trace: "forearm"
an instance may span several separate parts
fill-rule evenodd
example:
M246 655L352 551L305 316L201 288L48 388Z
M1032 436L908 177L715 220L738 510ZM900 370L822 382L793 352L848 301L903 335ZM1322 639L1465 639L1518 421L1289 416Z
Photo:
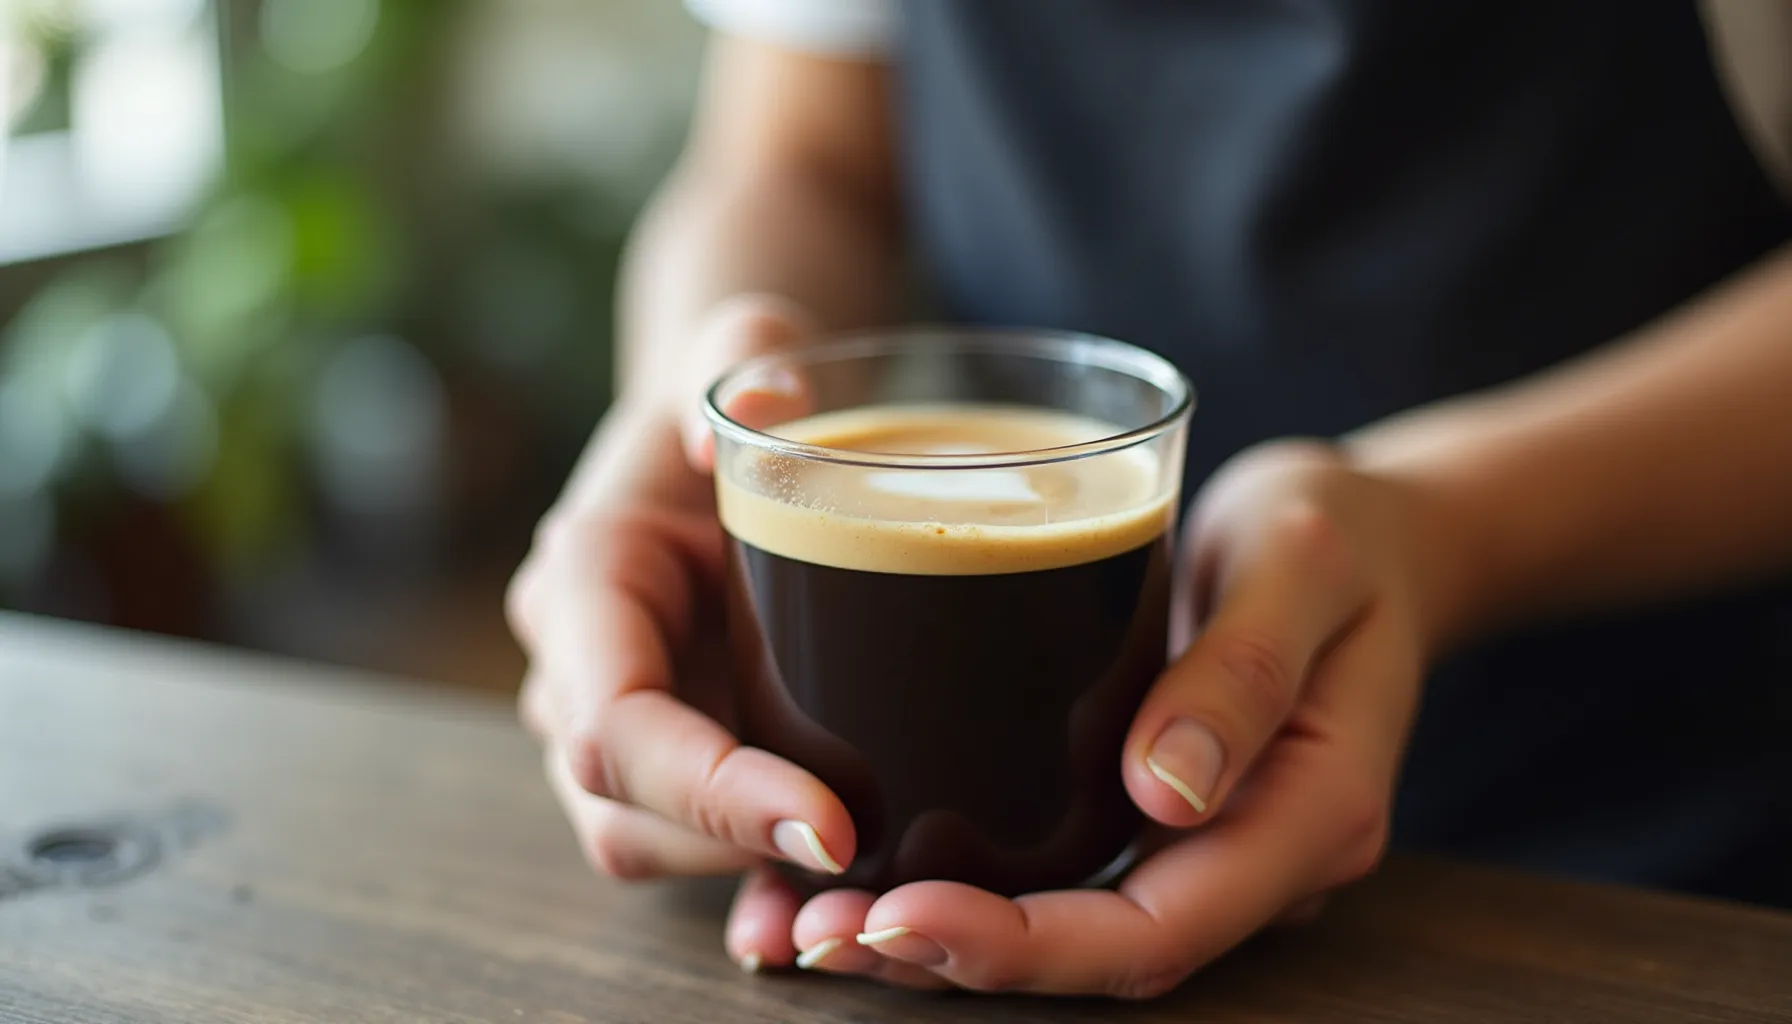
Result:
M730 329L714 316L724 301L754 294L785 300L762 308L801 310L802 326L825 332L890 320L899 298L899 215L888 116L888 70L879 64L807 57L744 39L719 38L712 48L704 91L684 157L636 226L621 274L616 403L569 480L553 518L573 515L622 495L682 505L705 499L709 485L684 466L675 420L695 409L706 374L721 373L731 350L703 332Z
M875 217L845 199L791 177L766 176L711 179L685 172L670 182L638 228L624 271L617 376L621 383L615 404L582 456L558 502L554 518L575 515L621 492L681 504L706 497L708 488L683 471L676 422L683 404L696 403L703 381L693 380L692 356L700 322L722 301L747 294L775 294L801 307L819 329L841 329L888 318L894 306L895 247Z
M619 397L633 399L657 393L672 378L701 318L722 300L745 294L771 294L793 301L829 331L886 321L895 313L900 257L893 214L879 202L817 172L793 168L745 170L688 165L672 178L641 222L626 258L622 280L618 365Z
M1522 620L1595 610L1738 582L1792 564L1792 257L1781 255L1631 338L1572 364L1508 388L1420 410L1362 431L1347 441L1358 464L1409 489L1422 513L1413 525L1430 629L1440 647Z
M632 403L685 376L679 367L700 322L717 304L731 297L754 294L776 295L802 308L820 330L836 330L888 320L895 309L899 263L899 208L887 66L877 63L812 57L743 38L717 37L705 67L704 88L683 158L639 224L626 257L620 287L619 398Z

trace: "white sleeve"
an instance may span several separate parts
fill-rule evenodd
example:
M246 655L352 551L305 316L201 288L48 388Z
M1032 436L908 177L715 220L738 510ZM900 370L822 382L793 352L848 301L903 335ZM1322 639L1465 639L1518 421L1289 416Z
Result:
M684 0L691 13L713 29L829 56L877 56L893 49L900 0Z

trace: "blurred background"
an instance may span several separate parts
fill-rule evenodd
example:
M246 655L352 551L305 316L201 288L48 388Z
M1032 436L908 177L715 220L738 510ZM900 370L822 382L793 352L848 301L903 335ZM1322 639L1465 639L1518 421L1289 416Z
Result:
M675 154L692 97L702 33L675 0L0 0L0 371L0 607L93 621L494 689L514 687L524 664L502 621L502 591L530 533L610 395L611 300L618 249L636 211ZM1792 7L1762 0L1705 0L1726 67L1763 154L1791 180L1792 68L1784 59Z
M523 666L500 612L504 582L610 393L611 295L618 248L637 209L675 154L691 99L701 32L672 0L0 0L0 289L0 607L74 618L491 688L514 687Z

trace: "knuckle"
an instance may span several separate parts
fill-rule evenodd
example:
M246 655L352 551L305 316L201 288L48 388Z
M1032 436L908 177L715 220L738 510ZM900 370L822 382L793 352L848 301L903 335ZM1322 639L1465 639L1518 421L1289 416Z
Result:
M727 795L737 790L732 783L743 749L737 741L730 740L715 745L703 754L699 762L706 765L697 782L684 796L683 817L702 833L734 845L745 845L733 811L735 803Z
M1340 852L1335 875L1329 882L1334 886L1357 881L1372 873L1379 865L1387 849L1390 829L1388 802L1385 795L1366 785L1348 791L1338 805L1342 830L1339 847Z
M741 355L752 351L764 344L766 339L776 337L785 330L786 318L776 304L758 296L740 297L721 309L717 319L719 346L730 355Z
M1234 630L1212 636L1215 657L1231 681L1232 698L1240 704L1239 710L1257 725L1268 728L1281 721L1294 706L1298 688L1297 669L1275 641L1265 634L1248 630Z
M528 636L531 627L537 627L550 602L560 598L552 590L603 591L644 607L667 634L677 634L683 618L679 612L692 601L688 570L675 532L663 511L637 506L602 509L557 519L552 525L544 525L532 550L507 592L507 614L520 636Z
M595 815L589 825L584 844L584 852L587 861L594 870L618 881L638 881L655 877L658 873L653 861L625 837L618 828L619 816L611 810Z
M1327 510L1312 500L1299 500L1279 512L1270 528L1275 542L1298 555L1305 563L1334 564L1342 560L1345 546L1341 530Z
M551 729L547 683L539 672L531 671L526 675L517 695L517 717L528 730L538 738L547 737Z
M603 557L615 532L615 514L607 511L560 519L552 525L544 527L532 557L544 564L567 565L586 565Z
M1168 963L1148 963L1122 971L1108 980L1105 991L1110 997L1128 1001L1140 1001L1154 999L1164 995L1176 988L1192 973L1192 968L1183 965Z
M1330 511L1314 500L1300 500L1279 512L1270 527L1270 535L1277 546L1288 553L1317 584L1335 588L1346 587L1358 574L1356 561L1343 529Z
M504 610L507 623L514 636L526 644L531 643L535 630L535 619L536 595L540 588L540 563L532 553L519 568L507 586L504 598Z
M545 565L577 567L581 570L609 565L617 557L638 546L626 542L632 535L652 525L656 518L645 510L625 507L590 510L561 518L542 529L531 558Z
M504 598L504 608L508 625L519 639L531 643L539 624L542 596L558 567L567 564L567 555L578 551L593 531L586 528L583 521L551 512L538 522L530 550L507 585Z
M626 800L627 796L619 782L620 776L615 770L604 744L591 736L574 738L567 746L567 767L578 786L592 795L617 800Z
M546 514L538 522L532 540L530 552L525 563L526 567L532 566L538 574L544 567L559 563L566 552L584 542L592 532L590 525L593 517L591 513L574 514L556 510Z
M748 293L726 299L715 308L708 325L711 330L711 344L724 356L741 357L792 343L809 328L808 317L801 307L781 296L768 293Z
M1339 546L1341 541L1338 531L1329 514L1313 500L1295 500L1280 510L1270 526L1271 534L1279 543L1299 551L1322 553Z

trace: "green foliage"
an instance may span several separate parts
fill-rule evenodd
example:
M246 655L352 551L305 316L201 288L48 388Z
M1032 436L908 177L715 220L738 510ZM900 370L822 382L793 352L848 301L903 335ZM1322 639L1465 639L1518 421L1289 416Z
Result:
M203 475L175 493L137 495L172 505L217 577L248 578L311 542L318 501L307 432L320 373L343 343L373 334L398 335L425 355L445 381L471 381L483 408L496 401L528 434L511 449L573 448L595 420L608 393L612 287L620 245L638 197L605 195L588 181L537 182L499 190L469 182L441 163L441 76L464 0L383 0L371 35L351 60L321 70L284 63L268 51L262 18L277 4L288 18L366 0L217 0L226 47L226 162L216 186L182 232L153 244L146 261L97 253L43 288L0 336L0 389L9 381L51 398L32 407L57 435L47 486L62 510L102 507L138 488L118 439L84 420L74 395L98 336L123 324L155 324L178 360L183 387L201 394L212 431ZM77 53L81 38L56 18L66 0L26 0L36 5L35 30L56 36L65 56ZM300 37L297 45L325 45L330 37Z

